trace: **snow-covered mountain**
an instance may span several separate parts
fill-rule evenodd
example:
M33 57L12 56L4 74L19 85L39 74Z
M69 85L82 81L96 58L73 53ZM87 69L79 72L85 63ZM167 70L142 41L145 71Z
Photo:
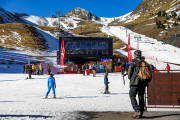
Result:
M0 9L0 24L7 23L24 23L24 21L18 17L18 16L11 13L1 8Z
M72 10L65 14L64 16L72 17L79 18L85 20L93 20L97 21L100 20L100 17L97 16L81 8L76 8Z

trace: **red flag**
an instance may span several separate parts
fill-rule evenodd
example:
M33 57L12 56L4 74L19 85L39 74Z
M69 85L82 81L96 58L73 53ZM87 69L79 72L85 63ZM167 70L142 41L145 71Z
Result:
M65 52L64 45L64 37L62 38L61 49L61 65L64 65Z
M129 63L132 59L131 49L130 42L130 34L129 32L128 43L128 61Z

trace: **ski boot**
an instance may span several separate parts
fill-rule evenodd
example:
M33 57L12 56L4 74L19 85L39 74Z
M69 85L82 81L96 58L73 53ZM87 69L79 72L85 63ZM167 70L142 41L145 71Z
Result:
M55 94L53 97L54 98L56 98Z
M44 97L47 98L48 98L48 96Z
M107 90L102 94L109 94L111 93Z

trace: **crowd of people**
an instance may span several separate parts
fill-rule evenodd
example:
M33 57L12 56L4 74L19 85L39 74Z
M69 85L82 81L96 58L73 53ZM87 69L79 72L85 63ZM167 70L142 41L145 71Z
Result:
M121 72L123 76L126 69L128 76L129 81L130 79L130 86L129 95L131 102L132 108L133 108L135 112L131 116L132 118L136 118L137 117L142 118L143 114L145 110L144 107L145 107L144 98L145 87L148 86L148 82L150 82L152 78L152 77L151 71L156 69L155 68L152 64L150 65L146 62L144 57L141 56L141 52L140 50L136 50L134 53L134 58L130 63L126 62L122 62L121 66ZM98 66L94 64L92 65L91 63L87 63L83 65L82 64L83 75L87 75L91 73L93 73L93 77L97 76L96 75L97 68L99 68L99 73L105 73L104 78L104 80L105 90L103 94L110 94L109 89L109 85L110 83L108 79L108 73L106 70L106 66L102 64ZM32 64L26 64L28 65L23 64L23 73L29 73L29 79L31 79L31 74L37 74L41 75L43 74L43 70L44 68L42 64L36 65ZM56 98L55 90L56 86L54 75L51 71L51 65L48 64L46 68L50 76L48 79L47 84L48 90L45 98L48 98L48 94L49 94L51 89L52 89L54 98ZM166 68L168 71L169 73L170 67L170 66L171 65L167 64ZM137 93L139 102L137 102L136 97ZM144 76L142 72L142 71L145 71Z
M29 78L27 79L31 79L31 75L33 74L34 75L43 75L44 70L44 66L41 64L37 65L33 64L25 64L24 62L23 67L23 73L29 74ZM51 65L47 64L47 67L46 68L49 75L51 72Z

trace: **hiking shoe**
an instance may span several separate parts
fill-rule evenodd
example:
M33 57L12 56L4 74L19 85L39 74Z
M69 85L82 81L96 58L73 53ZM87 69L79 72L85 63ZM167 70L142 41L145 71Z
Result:
M142 118L142 114L138 116L140 117L138 118Z
M140 113L139 118L142 118L143 112L141 112L141 115Z
M131 114L131 118L135 118L140 116L141 114L141 112L139 111L137 112L135 112L132 116Z

